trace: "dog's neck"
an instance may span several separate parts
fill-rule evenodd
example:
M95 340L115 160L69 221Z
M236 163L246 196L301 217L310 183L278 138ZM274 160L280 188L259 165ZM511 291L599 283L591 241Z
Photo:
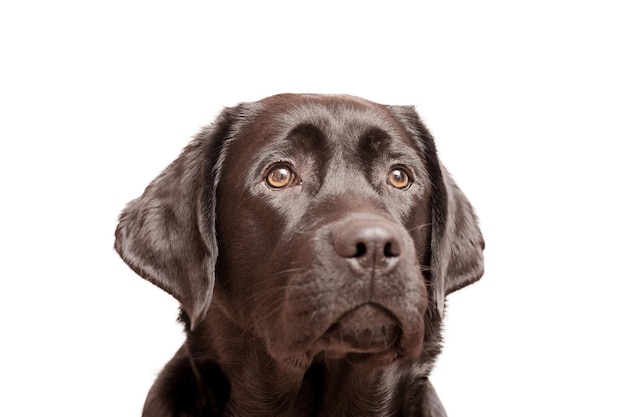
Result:
M241 417L248 416L280 416L284 417L327 416L383 416L390 415L392 393L385 392L379 388L386 385L379 381L387 376L384 369L372 370L358 369L342 360L334 360L330 362L315 361L306 371L299 371L274 361L267 361L253 354L245 363L232 364L224 369L231 386L229 401L225 409L225 415Z
M261 340L239 328L218 312L211 312L206 326L189 334L187 346L190 357L208 359L219 366L229 388L229 399L223 407L223 415L240 417L253 416L257 417L264 416L303 417L311 415L338 416L390 416L394 401L394 393L384 391L379 387L390 386L382 380L398 373L388 372L397 365L386 368L376 368L353 365L342 359L327 359L320 355L312 360L296 359L279 363L268 355ZM208 400L217 396L210 391L215 389L215 381L205 375L201 367L196 362L195 371ZM213 403L212 408L218 407Z

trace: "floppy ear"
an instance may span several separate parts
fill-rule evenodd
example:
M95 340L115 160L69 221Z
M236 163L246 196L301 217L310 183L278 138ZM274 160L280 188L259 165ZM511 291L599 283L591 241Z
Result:
M390 110L402 123L425 159L431 183L432 234L431 239L431 282L430 291L441 317L443 317L446 295L479 280L483 273L483 256L484 242L477 219L469 202L447 171L439 162L434 141L412 106L391 106Z
M228 138L233 135L231 121L237 109L225 109L213 125L200 132L175 161L170 164L145 190L142 196L130 202L120 215L115 235L115 249L126 263L139 275L171 294L179 301L191 320L192 328L205 317L211 301L215 278L215 264L218 248L215 230L215 188L222 151Z
M446 193L445 204L445 210L439 209L438 218L434 219L432 243L432 253L431 267L435 276L435 294L437 307L440 313L443 314L445 296L476 281L482 276L484 271L483 252L485 246L482 234L480 230L478 220L468 200L444 167L441 167L444 188Z

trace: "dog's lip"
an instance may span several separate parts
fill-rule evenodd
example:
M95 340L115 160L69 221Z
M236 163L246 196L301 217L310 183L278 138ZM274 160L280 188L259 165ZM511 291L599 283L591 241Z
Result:
M386 309L378 304L366 303L346 312L330 325L318 340L317 345L332 356L339 356L349 353L377 353L386 351L393 347L400 338L401 328L399 321Z

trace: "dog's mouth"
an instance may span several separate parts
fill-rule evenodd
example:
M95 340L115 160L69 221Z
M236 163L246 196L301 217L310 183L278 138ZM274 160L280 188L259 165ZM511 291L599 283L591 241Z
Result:
M331 358L338 358L350 353L379 353L387 351L398 343L401 333L401 327L397 319L388 311L379 305L368 303L351 310L344 314L328 328L318 341L318 346Z

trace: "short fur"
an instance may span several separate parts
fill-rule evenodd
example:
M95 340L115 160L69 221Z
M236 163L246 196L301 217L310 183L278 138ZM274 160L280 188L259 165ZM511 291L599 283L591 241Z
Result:
M225 109L215 122L199 133L176 160L148 186L142 196L130 202L120 216L114 248L136 273L173 295L181 304L181 320L185 323L187 340L155 381L146 401L143 416L446 416L428 377L441 345L441 327L446 295L479 279L483 272L483 239L470 204L438 160L434 141L412 107L388 106L349 96L299 95L284 94ZM275 168L286 169L294 178L284 189L268 186L268 175ZM407 187L395 188L390 172L410 179Z

